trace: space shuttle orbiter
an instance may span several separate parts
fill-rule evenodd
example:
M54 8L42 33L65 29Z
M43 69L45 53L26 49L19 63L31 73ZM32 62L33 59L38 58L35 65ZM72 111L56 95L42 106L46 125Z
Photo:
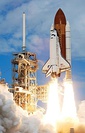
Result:
M46 77L51 76L54 78L55 77L59 77L61 73L69 69L70 69L70 65L68 61L67 61L62 57L61 52L59 41L59 38L57 32L54 28L54 25L52 25L50 31L50 56L49 60L45 63L42 69L43 73L47 74L46 75Z
M59 74L63 72L66 71L66 75L65 78L67 79L71 79L71 49L70 34L70 26L68 21L66 21L66 18L62 10L63 9L59 9L56 13L54 20L54 23L52 27L51 26L50 35L50 55L49 59L44 65L42 69L42 70L46 75L47 78L50 74L52 77L56 77L61 75Z

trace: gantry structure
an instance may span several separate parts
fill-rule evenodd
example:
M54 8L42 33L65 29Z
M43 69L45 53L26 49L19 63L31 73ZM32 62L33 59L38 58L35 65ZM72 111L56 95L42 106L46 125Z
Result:
M38 61L36 57L36 54L34 53L32 53L24 51L24 52L19 53L15 53L13 54L12 65L12 88L14 88L14 99L16 103L24 109L28 111L29 112L34 112L37 108L43 111L44 111L41 107L37 107L37 103L39 99L40 100L44 102L47 102L47 85L44 85L38 86L37 83L36 73L38 69Z
M26 90L30 90L31 85L32 86L36 86L37 84L36 76L36 72L38 68L38 60L36 58L36 54L34 53L26 52L22 52L20 53L15 53L13 54L14 58L12 61L12 85L13 87L18 86L19 86Z
M33 112L37 109L44 111L45 110L38 106L37 108L37 104L38 100L42 100L42 101L46 102L47 98L47 93L46 88L47 90L47 85L39 86L37 84L37 78L36 73L38 69L38 61L36 57L36 54L34 53L28 52L26 51L25 36L25 13L23 13L23 39L22 52L17 53L13 53L13 58L11 62L12 64L12 89L10 89L11 93L12 91L14 95L14 99L17 104L21 107L29 112Z
M24 51L20 53L15 53L13 54L12 65L12 88L14 88L14 99L16 103L25 109L27 109L27 105L33 104L32 109L33 107L32 111L35 107L35 103L36 103L35 101L37 97L36 96L36 89L37 85L36 72L38 68L38 60L36 58L36 54L29 52Z

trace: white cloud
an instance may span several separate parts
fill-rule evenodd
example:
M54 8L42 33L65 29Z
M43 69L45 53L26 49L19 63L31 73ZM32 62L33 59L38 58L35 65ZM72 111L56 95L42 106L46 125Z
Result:
M7 43L8 49L11 45L11 39L13 42L13 48L16 48L16 44L22 46L19 44L22 39L22 13L25 12L26 14L26 31L27 39L29 40L26 40L29 45L30 49L37 52L38 54L38 50L47 49L45 49L44 40L44 39L47 40L50 36L50 28L54 18L55 14L58 9L59 8L63 8L61 9L65 12L66 18L70 21L71 29L71 34L72 52L73 56L75 56L75 52L76 52L76 56L84 57L85 55L84 49L85 49L84 39L85 29L84 31L85 23L85 17L84 13L85 9L84 8L84 4L80 4L82 3L78 0L74 1L73 0L69 2L68 1L64 2L60 2L59 0L55 1L57 0L51 1L53 0L49 0L49 3L47 0L41 1L43 0L32 0L27 2L27 0L21 2L20 0L17 2L11 3L14 1L12 0L11 1L7 0L8 1L2 0L4 1L0 1L1 11L2 14L0 14L0 31L1 41L5 48L5 44L8 40L9 39L9 44ZM6 10L6 14L4 16L2 12L6 6L5 12ZM6 41L3 41L3 36L1 35L4 35L4 40ZM3 52L7 52L6 48ZM36 50L36 46L38 45L38 47ZM13 8L8 8L6 7L11 7ZM9 35L11 34L12 36ZM29 43L30 40L30 45ZM38 44L37 42L38 40ZM0 51L1 53L1 49ZM16 43L15 42L16 40ZM1 48L2 50L2 47Z
M41 52L46 52L48 48L49 44L48 42L49 42L48 38L43 38L37 35L31 35L33 36L29 36L27 40L29 41L27 42L29 42L27 47L28 47L29 50L34 52L38 54L43 53Z

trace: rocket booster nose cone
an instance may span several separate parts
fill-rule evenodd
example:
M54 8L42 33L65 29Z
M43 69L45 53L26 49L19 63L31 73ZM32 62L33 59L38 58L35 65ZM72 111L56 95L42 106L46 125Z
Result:
M54 25L52 24L50 31L53 31L54 29Z
M66 26L66 27L70 27L69 21L67 21Z
M66 27L66 31L70 31L70 25L68 21L67 22Z
M67 21L66 25L70 27L69 21Z

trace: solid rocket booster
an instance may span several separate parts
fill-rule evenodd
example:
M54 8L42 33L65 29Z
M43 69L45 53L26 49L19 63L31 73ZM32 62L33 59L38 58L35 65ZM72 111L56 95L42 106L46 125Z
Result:
M71 64L71 45L70 32L70 26L68 21L67 20L66 29L66 57L67 61ZM71 75L71 69L67 71L66 70L65 80L71 80L72 76Z
M67 20L66 29L66 57L67 61L71 64L71 47L70 34L70 26L68 21Z

